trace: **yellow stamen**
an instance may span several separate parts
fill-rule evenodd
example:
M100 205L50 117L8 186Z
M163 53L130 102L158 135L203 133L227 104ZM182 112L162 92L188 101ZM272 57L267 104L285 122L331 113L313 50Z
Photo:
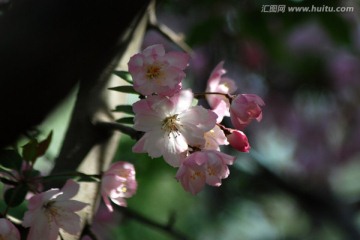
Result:
M175 114L175 115L168 117L165 118L162 123L162 129L170 134L172 132L178 132L179 128L178 130L179 125L180 125L178 121L180 119L176 118L178 117L178 114Z
M157 79L161 74L161 67L157 65L151 65L147 67L146 77L151 80Z

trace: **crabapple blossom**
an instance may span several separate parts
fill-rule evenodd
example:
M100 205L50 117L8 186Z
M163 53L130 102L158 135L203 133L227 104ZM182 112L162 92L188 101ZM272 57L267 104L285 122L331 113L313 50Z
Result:
M211 74L208 80L207 85L206 92L210 92L227 94L234 93L237 89L235 82L231 79L226 77L221 77L227 72L223 67L224 61L221 61L214 69ZM217 122L221 122L224 116L230 116L229 108L230 106L230 102L225 96L217 94L206 94L206 98L210 106L214 112L218 115Z
M20 234L18 230L9 220L4 218L0 218L0 239L3 240L20 240Z
M249 152L250 150L250 146L247 137L242 131L234 129L228 129L227 127L226 131L227 129L230 133L226 136L228 141L232 147L239 151L244 152Z
M215 127L209 131L204 134L205 142L204 150L205 149L211 150L209 149L220 151L220 149L219 145L228 145L229 143L224 133L220 128L219 126L215 125Z
M227 178L229 174L229 170L227 165L232 165L235 159L235 157L226 154L218 151L212 150L203 150L201 151L197 151L189 155L182 163L177 172L176 177L186 191L190 192L195 195L202 190L205 184L213 186L221 186L221 180Z
M109 168L103 175L101 182L101 194L107 208L112 212L113 210L109 198L110 198L112 202L120 206L127 206L125 198L128 198L135 194L137 187L137 182L135 178L135 170L133 164L126 162L121 161L111 164Z
M232 101L230 108L230 113L231 121L235 128L239 130L243 130L254 118L258 121L261 121L262 117L262 113L261 106L265 105L262 99L258 96L254 94L238 94Z
M187 67L189 60L189 55L182 52L171 52L165 53L164 45L159 44L148 47L141 52L131 57L128 64L129 72L132 76L134 89L141 94L147 96L156 93L162 95L172 95L181 90L181 82L186 76L183 70Z
M180 153L187 151L189 145L192 146L201 147L205 145L204 134L215 126L217 115L211 111L199 106L191 106L193 98L193 93L189 90L183 90L171 97L161 96L150 96L133 104L133 109L135 114L134 123L134 128L139 131L145 132L141 139L133 146L133 151L137 153L148 153L152 158L163 156L166 162L175 167L180 166Z
M59 189L52 189L35 195L29 199L28 210L25 214L22 225L25 227L31 227L27 239L30 240L36 240L40 239L55 240L58 238L59 230L60 228L72 235L76 234L81 230L80 223L80 217L74 212L81 210L89 204L74 200L70 200L77 194L80 185L72 180L68 180L61 190Z

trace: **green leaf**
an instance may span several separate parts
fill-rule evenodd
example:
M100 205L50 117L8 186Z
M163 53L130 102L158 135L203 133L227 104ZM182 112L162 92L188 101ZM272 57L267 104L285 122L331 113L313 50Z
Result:
M23 146L23 157L26 161L34 163L38 157L43 156L47 150L51 142L52 136L52 131L51 131L46 138L46 139L40 142L37 142L39 141L35 139L31 139L28 143Z
M123 117L125 118L121 118L117 120L115 121L122 124L133 124L134 122L134 118L132 117Z
M112 90L120 92L134 94L138 94L139 96L139 93L134 90L133 86L119 86L115 87L109 88L109 90Z
M0 181L5 184L11 186L16 186L18 183L8 179L1 177L0 176Z
M132 77L130 73L126 71L114 71L113 73L117 76L121 78L127 82L131 84L133 84L133 82Z
M45 140L41 141L38 145L37 150L37 157L43 156L47 150L50 144L52 139L52 135L53 131L50 131L50 132Z
M28 191L28 187L24 184L20 184L13 188L8 189L4 194L4 199L6 203L9 207L15 207L21 204L24 200Z
M23 149L22 155L24 159L25 160L29 162L34 162L36 160L37 154L38 141L35 139L31 139L29 142L22 147Z
M120 105L116 106L115 110L112 111L116 112L122 112L130 114L134 114L133 110L131 105Z
M17 151L8 149L6 149L0 151L0 165L1 165L6 168L20 171L21 169L23 159Z

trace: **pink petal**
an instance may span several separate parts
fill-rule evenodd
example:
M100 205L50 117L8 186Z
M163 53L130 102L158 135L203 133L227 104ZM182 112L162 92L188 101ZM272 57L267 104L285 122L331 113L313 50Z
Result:
M20 240L20 234L17 228L8 220L4 218L0 218L0 239L13 240Z
M35 221L31 224L30 230L27 237L27 240L37 240L42 239L53 240L57 240L59 231L59 227L55 224L55 222L51 220L49 223L49 220L45 214L39 214Z
M149 155L150 156L153 158L159 157L162 155L164 147L166 146L165 142L165 138L169 137L166 135L168 134L163 131L150 131L152 132L144 133L146 134L142 137L146 138L144 148Z
M189 60L190 58L188 54L180 52L178 52L172 51L174 52L170 52L165 55L167 62L171 63L169 64L176 67L182 70L186 68L188 66Z
M33 210L29 210L26 212L25 213L23 218L22 225L25 227L29 227L33 225L37 218L39 218L39 215L44 214L41 208L43 206L40 206L40 207Z
M226 73L225 69L223 69L223 67L224 61L221 61L214 69L210 75L208 82L208 86L206 91L209 91L214 92L217 87L219 84L221 76Z
M64 210L62 212L60 208L58 208L58 214L56 218L55 219L57 226L58 226L62 229L70 234L74 235L80 232L81 229L80 218L78 215L72 212Z
M165 54L165 50L163 46L164 45L159 44L153 45L146 48L141 52L147 57L151 56L151 57L164 56Z
M222 77L220 81L218 87L217 85L216 91L223 93L234 93L237 89L236 83L231 79L226 77Z
M135 153L144 153L147 151L144 148L144 143L145 145L146 137L145 139L143 135L142 139L141 137L132 148L132 151Z
M204 137L206 141L205 145L205 149L210 149L219 151L220 150L219 145L225 145L229 144L223 130L221 130L219 126L215 125L215 127L211 130L205 133L204 136Z
M82 210L84 208L89 205L89 204L75 200L68 200L64 201L57 201L53 204L53 208L54 207L65 210L69 211L73 211L74 212Z
M59 189L51 189L47 191L33 196L29 199L28 209L31 210L41 207L44 202L48 201L53 198L56 198L57 196L62 194Z
M169 99L174 103L175 108L170 112L173 114L178 114L187 110L191 107L193 99L193 94L191 90L189 89L187 90L182 90L180 93L173 96Z
M127 207L127 203L125 199L126 198L120 197L116 198L111 198L112 202L119 206Z
M222 100L220 100L220 102L214 106L212 110L217 116L216 122L219 123L223 120L224 116L230 116L229 107L228 103Z
M103 199L103 200L105 204L105 205L111 213L112 211L113 213L113 208L109 199L107 195L105 194L102 195Z
M198 165L194 163L190 160L190 162L187 158L182 165L181 163L181 165L177 172L176 177L180 182L185 190L193 194L194 195L196 194L202 190L205 184L205 175L203 167Z
M71 179L69 179L65 184L61 190L63 193L64 194L60 195L57 197L57 201L66 200L67 200L74 197L78 192L80 187L79 184Z

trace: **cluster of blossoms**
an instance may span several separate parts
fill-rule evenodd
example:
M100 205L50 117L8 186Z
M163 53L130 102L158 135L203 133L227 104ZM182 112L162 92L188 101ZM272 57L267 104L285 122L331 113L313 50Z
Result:
M253 119L260 121L262 117L261 106L265 105L261 98L253 94L247 94L231 95L237 90L234 81L223 76L226 72L223 67L223 62L219 63L210 75L206 92L202 93L194 93L188 89L182 89L182 81L185 77L184 69L188 66L189 56L182 52L170 52L166 53L162 45L154 45L146 48L142 52L132 56L128 64L129 72L132 76L135 90L142 95L142 99L132 105L135 114L134 123L134 129L144 133L133 147L133 152L140 153L146 153L153 158L162 156L169 165L179 168L175 178L181 183L185 190L195 194L202 190L205 184L213 186L221 186L221 180L228 177L229 173L228 165L234 164L235 158L220 151L220 145L229 145L242 152L248 152L250 148L247 137L242 131ZM194 97L206 97L211 109L205 109L204 107L193 104ZM220 123L225 116L230 116L235 129L225 127Z
M213 186L220 186L222 179L228 178L229 172L228 165L233 165L235 157L221 152L220 145L229 145L241 152L247 152L251 149L247 138L242 130L254 119L260 121L262 117L261 107L264 103L261 98L253 94L234 94L237 89L234 81L223 76L226 72L221 61L214 69L209 78L206 93L194 93L189 89L182 89L182 82L186 75L184 71L189 62L189 56L182 52L170 52L166 53L162 45L153 45L139 53L132 56L128 64L130 73L133 79L133 88L141 95L140 100L133 104L134 120L134 129L142 133L141 137L133 147L133 152L140 153L147 153L151 158L162 157L170 165L178 169L176 177L186 191L196 194L204 188L205 184ZM27 240L36 240L41 239L54 240L58 239L60 230L76 236L81 230L81 220L77 212L85 208L89 204L72 199L78 193L80 185L72 180L67 180L62 189L55 188L46 191L42 191L41 176L32 168L36 157L43 154L50 141L50 136L45 141L27 146L38 146L32 151L38 154L24 163L16 152L9 152L18 159L17 171L12 172L0 173L1 181L9 183L5 188L8 193L13 187L15 192L25 188L24 193L33 192L28 197L28 209L21 224L25 227L30 227ZM101 186L101 196L107 208L112 212L113 208L111 202L120 206L126 206L126 199L134 195L137 189L137 184L134 167L131 163L119 161L112 164L107 171L98 176ZM18 229L6 218L0 218L0 239L19 240L20 236ZM205 97L209 104L210 110L196 104L194 98ZM235 129L225 127L221 122L225 116L230 118ZM24 200L25 196L17 202L19 204ZM1 216L6 217L6 213Z

